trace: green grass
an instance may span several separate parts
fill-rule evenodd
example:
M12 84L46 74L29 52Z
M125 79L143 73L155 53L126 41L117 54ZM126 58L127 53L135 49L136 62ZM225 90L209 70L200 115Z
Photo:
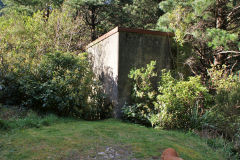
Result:
M12 118L8 120L1 120L0 118L0 130L5 131L20 129L33 128L39 128L43 126L49 126L56 123L72 121L74 119L60 118L53 114L50 114L42 116L42 117L33 112L29 112L27 116L23 118L19 118L13 119Z
M139 159L159 159L164 148L172 147L175 148L182 158L186 160L221 160L225 159L223 153L219 151L215 151L207 145L206 141L195 135L176 131L171 131L159 130L122 122L117 120L110 119L110 120L92 122L75 120L69 121L60 121L49 126L43 126L39 128L20 129L0 132L0 160L13 160L32 159L36 160L45 159L91 159L98 158L99 153L104 152L110 147L119 153L124 155L126 159L136 158Z
M0 131L7 131L19 129L34 128L39 128L43 126L49 126L56 123L66 122L73 121L73 119L69 118L61 118L53 114L49 114L39 115L37 112L18 107L19 106L1 106L1 103L0 105Z

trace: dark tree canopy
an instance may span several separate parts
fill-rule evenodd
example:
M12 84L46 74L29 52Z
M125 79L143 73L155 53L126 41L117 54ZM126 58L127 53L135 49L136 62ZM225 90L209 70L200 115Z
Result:
M160 30L167 31L171 31L175 32L175 37L179 44L183 45L187 44L191 46L191 52L188 59L184 63L188 64L195 75L201 75L203 79L207 79L207 70L213 66L221 67L224 65L226 65L229 72L236 71L240 69L239 63L240 59L240 42L239 44L240 36L240 0L201 0L197 3L196 1L174 0L167 0L160 3L160 7L167 13L160 17L158 27Z
M0 0L0 8L1 10L4 6L3 2Z

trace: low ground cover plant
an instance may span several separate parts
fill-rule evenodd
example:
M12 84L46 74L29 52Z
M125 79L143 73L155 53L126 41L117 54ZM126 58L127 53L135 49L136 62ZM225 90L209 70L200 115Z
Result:
M23 129L32 128L39 128L45 126L49 126L58 123L64 123L73 121L74 119L69 118L65 117L65 118L57 116L57 115L49 113L45 114L29 109L28 109L18 106L1 105L0 108L0 130L4 133L9 132L13 130Z

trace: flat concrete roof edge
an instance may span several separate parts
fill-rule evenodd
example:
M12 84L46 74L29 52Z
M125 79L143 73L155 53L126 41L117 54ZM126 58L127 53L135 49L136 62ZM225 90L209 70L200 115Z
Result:
M175 36L174 33L168 32L153 31L151 30L137 29L125 28L119 27L117 27L115 28L103 35L98 38L86 46L86 49L89 48L94 45L100 42L114 34L118 32L128 32L132 33L147 34L155 35L164 36L173 37Z

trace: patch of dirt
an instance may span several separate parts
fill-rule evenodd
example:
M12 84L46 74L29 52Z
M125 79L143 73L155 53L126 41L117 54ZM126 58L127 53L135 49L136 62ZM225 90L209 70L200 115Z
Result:
M130 146L108 146L106 147L102 147L102 149L98 151L91 151L91 154L85 155L75 150L76 151L71 150L73 151L68 152L67 156L60 158L60 160L141 160L136 158L135 158ZM143 160L158 160L161 158L159 157L151 157Z
M104 151L100 152L99 151L96 155L92 160L138 160L135 158L131 158L133 157L133 153L131 152L130 147L106 147Z
M60 160L84 160L84 156L83 158L79 152L74 150L75 151L70 151L67 156L61 157Z
M60 160L139 160L135 158L134 159L133 154L131 150L131 147L125 146L126 147L113 146L109 146L102 149L101 150L91 154L91 155L84 156L82 155L81 157L81 153L80 153L76 151L70 151L67 156L60 158Z

